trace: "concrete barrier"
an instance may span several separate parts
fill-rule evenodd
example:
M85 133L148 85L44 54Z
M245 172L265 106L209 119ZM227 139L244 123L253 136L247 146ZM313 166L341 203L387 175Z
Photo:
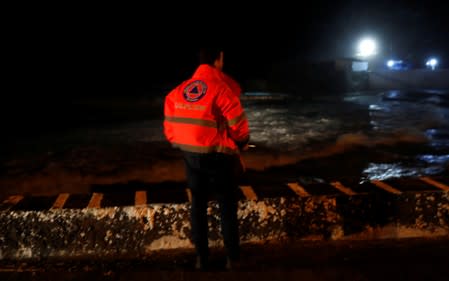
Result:
M133 206L102 208L66 209L56 208L42 211L6 210L0 212L0 260L21 260L46 258L107 257L119 258L143 256L162 249L193 248L190 241L189 202L181 204L146 204ZM324 196L282 197L240 201L238 214L240 222L241 243L258 243L275 239L279 240L291 238L309 240L372 239L449 236L449 191L404 192L400 194L386 193ZM219 217L218 206L215 201L210 201L208 210L210 219L210 245L218 247L223 246L219 229Z

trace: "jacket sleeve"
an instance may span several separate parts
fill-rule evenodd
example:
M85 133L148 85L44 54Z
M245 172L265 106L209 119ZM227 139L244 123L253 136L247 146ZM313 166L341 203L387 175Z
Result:
M229 133L231 137L236 143L239 147L243 147L249 140L250 133L249 130L249 126L246 114L241 104L239 97L232 93L231 89L225 85L217 96L216 104L221 113L224 117L226 121Z
M170 117L174 115L174 103L173 99L174 91L176 90L174 90L168 94L165 98L164 103L164 112L163 131L166 138L170 143L174 139L172 122L167 122L167 117Z

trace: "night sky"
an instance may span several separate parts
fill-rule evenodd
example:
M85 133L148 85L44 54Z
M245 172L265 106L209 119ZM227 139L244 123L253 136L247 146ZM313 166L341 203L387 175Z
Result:
M424 61L427 56L434 54L449 62L449 16L442 1L329 1L317 0L310 3L278 2L280 1L252 4L246 3L218 2L206 7L197 3L179 4L172 2L149 4L142 6L88 6L40 7L35 13L32 7L28 13L20 13L9 24L4 42L11 53L12 66L9 73L15 81L15 91L23 95L28 88L43 95L128 95L140 91L150 91L182 80L191 74L197 63L196 51L199 45L208 40L219 38L227 48L225 70L240 80L265 77L272 65L293 62L314 61L353 56L355 42L364 35L374 36L379 42L381 55L389 53L397 57Z
M423 64L428 55L434 55L440 58L443 67L449 67L449 15L443 1L331 1L316 0L309 2L275 1L251 3L213 2L207 4L166 1L157 3L149 2L141 6L114 4L79 6L72 4L21 7L11 12L3 34L4 58L6 71L2 107L2 121L8 123L19 118L26 120L36 120L45 115L44 123L65 111L65 106L77 98L102 97L106 102L108 97L163 95L173 86L190 76L197 65L197 50L205 41L216 40L222 42L226 49L225 58L225 71L242 83L254 79L265 79L274 68L298 66L307 62L314 62L354 56L356 42L364 35L374 36L380 44L379 55L389 55Z

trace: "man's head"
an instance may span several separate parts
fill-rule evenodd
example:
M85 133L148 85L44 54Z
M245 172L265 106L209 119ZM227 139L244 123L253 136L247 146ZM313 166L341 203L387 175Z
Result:
M218 47L213 46L215 47L204 47L200 49L199 58L200 65L201 64L207 64L221 70L223 69L223 49Z

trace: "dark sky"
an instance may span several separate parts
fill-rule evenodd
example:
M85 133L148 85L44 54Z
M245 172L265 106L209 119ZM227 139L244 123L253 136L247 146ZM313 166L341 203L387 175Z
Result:
M7 58L12 62L8 73L14 85L14 93L26 96L32 91L33 95L56 97L68 95L128 95L143 91L158 91L161 87L178 82L190 75L196 66L196 49L205 41L218 37L226 43L226 70L239 79L264 78L273 66L289 62L314 61L354 55L354 43L363 35L372 35L379 41L381 54L390 54L419 61L432 54L439 56L443 62L449 60L449 14L442 1L332 1L316 0L309 3L290 1L273 1L249 3L216 2L210 1L205 5L199 3L158 2L152 1L142 6L130 6L112 5L28 7L27 11L18 10L8 23L3 42L8 49Z

